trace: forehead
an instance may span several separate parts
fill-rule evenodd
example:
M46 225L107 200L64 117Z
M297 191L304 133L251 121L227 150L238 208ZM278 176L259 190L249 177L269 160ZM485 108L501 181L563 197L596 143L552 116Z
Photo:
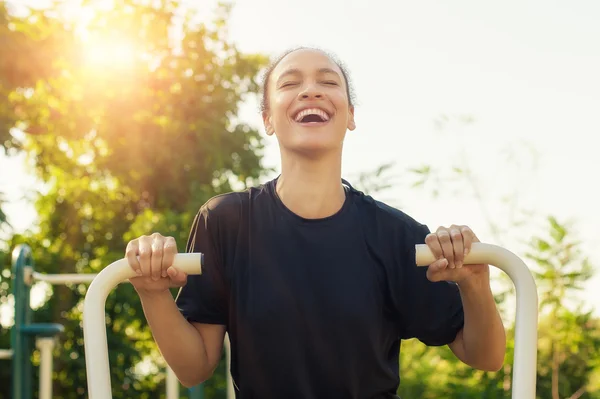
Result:
M273 71L272 76L275 81L280 75L288 70L295 69L302 71L304 73L308 73L315 72L321 69L326 68L332 69L342 75L342 72L337 64L326 54L319 50L305 49L297 50L285 56L278 64Z

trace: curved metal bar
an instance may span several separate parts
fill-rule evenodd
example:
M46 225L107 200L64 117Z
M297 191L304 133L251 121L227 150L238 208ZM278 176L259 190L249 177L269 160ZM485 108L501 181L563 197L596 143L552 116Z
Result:
M464 259L464 264L490 264L504 271L513 281L516 291L516 314L514 360L512 381L512 399L535 399L536 395L537 338L538 320L538 300L536 284L532 274L524 262L516 255L504 248L490 244L478 243L473 243L471 253ZM416 245L416 260L417 266L427 266L436 260L426 244Z
M12 253L12 263L15 264L21 262L25 265L33 265L33 259L31 247L25 244L20 244L15 247Z
M126 259L120 259L102 270L91 283L85 297L83 317L83 327L85 358L87 373L88 390L90 399L112 399L105 315L105 305L107 297L114 287L120 283L130 278L136 277L136 273L131 268ZM176 255L173 266L188 274L201 274L201 253L182 253Z

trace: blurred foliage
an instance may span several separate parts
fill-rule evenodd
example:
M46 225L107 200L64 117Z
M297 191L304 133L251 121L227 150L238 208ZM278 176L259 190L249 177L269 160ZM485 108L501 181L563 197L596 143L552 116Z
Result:
M11 248L22 240L32 246L37 270L49 273L93 273L122 256L128 239L155 232L175 236L180 250L184 249L192 220L200 205L212 196L254 183L263 175L261 134L235 119L242 100L258 91L257 74L267 61L265 55L240 53L228 40L227 25L231 6L219 4L210 22L194 23L198 16L175 1L166 0L155 2L126 0L113 7L100 7L98 2L82 2L79 14L57 2L41 9L27 8L14 2L0 2L0 145L10 154L20 150L26 154L33 173L44 183L35 205L39 216L36 229L25 237L14 237ZM114 397L164 398L164 364L152 340L133 288L126 284L119 286L107 299L108 337ZM36 311L36 320L60 322L66 326L55 361L54 395L63 399L85 397L86 386L80 309L86 290L85 284L52 288L52 300ZM225 389L222 374L207 384L207 393ZM10 384L3 371L0 396L7 397ZM149 364L150 374L141 373L140 364Z
M4 197L4 193L0 192L0 232L1 232L10 227L7 220L7 216L3 210L2 211L2 207L5 201Z
M593 268L589 260L581 251L581 244L570 225L560 221L555 216L545 216L542 228L537 227L536 211L521 208L519 200L520 191L529 186L524 170L535 168L535 151L525 143L502 150L500 156L503 161L499 167L503 169L513 168L517 173L508 194L489 189L497 186L493 180L491 185L483 186L486 180L473 165L466 133L461 129L474 123L473 117L459 117L457 121L460 127L448 132L447 127L454 121L443 115L435 121L436 128L450 140L463 143L454 158L449 157L447 164L436 168L427 164L408 170L413 179L411 187L423 190L434 198L439 198L442 194L474 200L487 225L492 241L499 245L515 240L524 227L540 230L544 234L526 239L522 256L533 273L538 290L540 315L539 320L537 378L537 398L552 399L600 398L600 320L593 317L592 311L584 308L581 298L584 283L592 277ZM506 318L508 298L514 298L514 287L506 275L500 273L501 288L495 296L504 317L508 332L508 349L504 367L499 373L487 373L471 370L449 355L448 348L425 348L417 342L404 343L402 354L403 378L401 390L403 399L448 397L457 398L511 398L511 368L514 345L514 322ZM418 382L429 379L434 384ZM418 360L413 357L421 351Z

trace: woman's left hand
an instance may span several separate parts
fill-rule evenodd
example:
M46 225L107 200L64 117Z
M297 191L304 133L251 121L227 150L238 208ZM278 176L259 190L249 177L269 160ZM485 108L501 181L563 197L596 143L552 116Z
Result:
M452 281L460 284L473 278L489 280L489 266L485 264L474 264L464 265L464 258L470 252L472 242L480 242L475 234L468 226L453 225L448 228L444 227L439 227L436 232L427 235L425 241L437 260L431 264L428 269L427 274L428 279L433 282L442 281Z

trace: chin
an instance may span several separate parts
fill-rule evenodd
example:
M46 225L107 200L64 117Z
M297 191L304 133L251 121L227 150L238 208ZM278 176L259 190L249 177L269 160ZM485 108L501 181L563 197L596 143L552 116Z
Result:
M342 145L339 143L332 143L314 142L309 143L302 143L288 148L291 152L299 155L303 157L314 159L317 158L321 158L329 155L341 153L342 149Z
M309 158L319 158L323 156L341 152L343 147L343 142L345 138L345 131L341 132L334 132L331 128L327 129L319 128L300 128L298 129L292 129L286 132L281 132L277 136L281 150Z

